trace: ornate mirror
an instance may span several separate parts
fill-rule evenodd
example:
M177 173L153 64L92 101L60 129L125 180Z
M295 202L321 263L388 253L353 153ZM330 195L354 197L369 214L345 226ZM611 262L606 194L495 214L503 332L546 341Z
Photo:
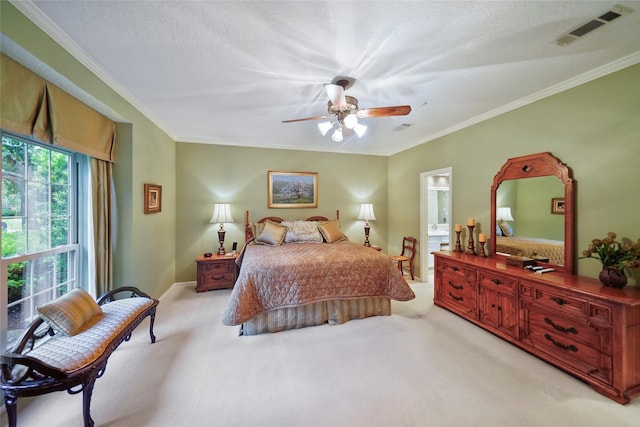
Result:
M574 262L574 190L569 168L548 152L545 152L509 159L495 176L491 190L491 220L489 250L490 255L507 257L513 255L531 257L556 269L572 273Z

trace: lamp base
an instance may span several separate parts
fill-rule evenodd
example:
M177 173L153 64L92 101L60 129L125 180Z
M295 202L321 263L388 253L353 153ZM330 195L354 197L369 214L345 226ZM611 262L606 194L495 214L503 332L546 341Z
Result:
M219 242L220 246L217 253L219 255L225 255L226 253L224 246L225 232L223 229L222 231L218 231Z
M369 237L370 227L367 222L364 228L365 234L365 239L364 246L368 247L372 246L371 245L369 241Z

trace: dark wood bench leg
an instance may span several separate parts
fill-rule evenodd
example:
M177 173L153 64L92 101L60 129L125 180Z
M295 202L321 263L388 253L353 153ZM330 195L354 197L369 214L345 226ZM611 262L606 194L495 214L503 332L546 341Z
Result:
M8 427L17 427L17 398L10 393L4 392L3 394L4 398L8 421Z
M83 386L83 407L84 427L94 427L94 422L90 414L90 408L92 393L95 382L95 377L93 380Z
M150 329L149 331L150 335L151 343L155 343L156 341L156 336L155 336L153 331L155 318L156 310L155 306L150 314Z

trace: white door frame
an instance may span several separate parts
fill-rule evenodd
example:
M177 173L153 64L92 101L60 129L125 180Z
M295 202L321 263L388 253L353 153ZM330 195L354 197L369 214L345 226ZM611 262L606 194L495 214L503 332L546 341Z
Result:
M428 254L428 240L427 236L428 220L427 214L428 210L428 177L438 175L448 174L449 178L449 204L448 208L449 216L449 222L451 223L453 216L452 203L453 185L453 171L452 167L444 168L420 173L420 257L420 276L424 282L428 280ZM450 227L450 243L451 241L451 232L454 228Z

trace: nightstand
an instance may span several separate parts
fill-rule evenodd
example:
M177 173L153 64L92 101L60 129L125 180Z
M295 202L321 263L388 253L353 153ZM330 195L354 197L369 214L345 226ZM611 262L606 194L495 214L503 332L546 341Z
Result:
M237 277L237 267L235 263L238 255L236 254L229 256L214 254L210 257L199 256L195 261L197 264L197 279L196 292L200 292L217 289L233 288Z

